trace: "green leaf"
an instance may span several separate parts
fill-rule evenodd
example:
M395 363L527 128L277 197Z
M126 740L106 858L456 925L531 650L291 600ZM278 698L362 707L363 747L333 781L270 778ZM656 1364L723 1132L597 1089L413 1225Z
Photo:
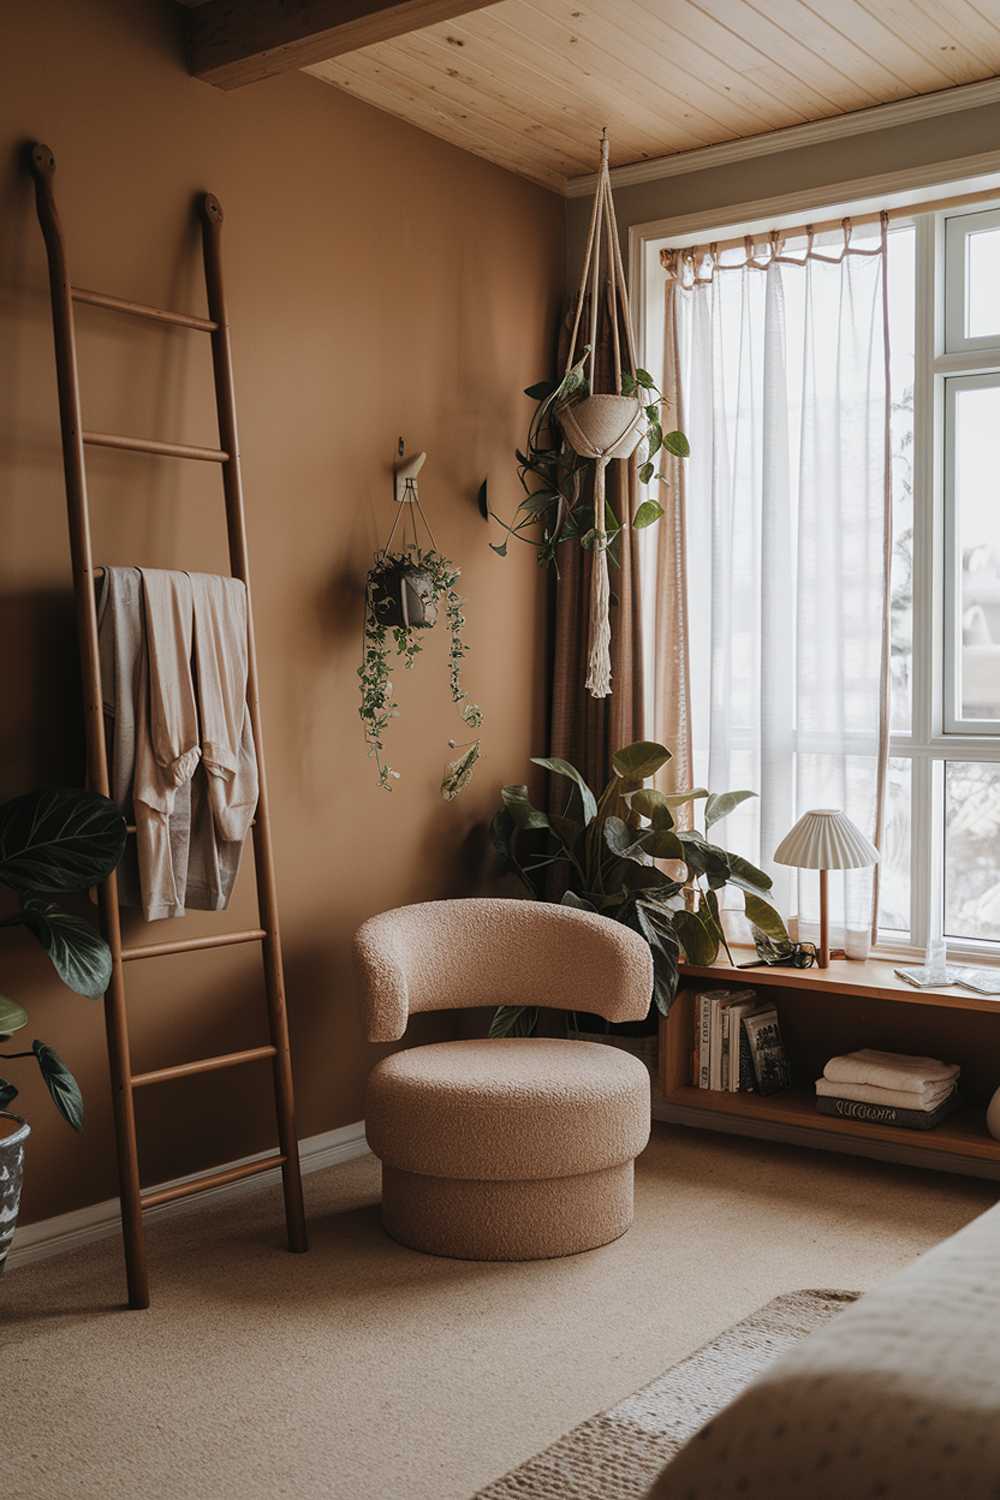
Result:
M16 1086L6 1080L0 1078L0 1110L5 1109L8 1104L17 1096L18 1090Z
M670 807L674 808L685 804L691 801L706 798L710 795L706 788L696 788L666 795L665 800Z
M532 805L529 798L527 786L522 785L509 785L501 788L501 798L516 827L520 829L530 829L549 828L549 820L546 814Z
M579 910L594 912L596 911L594 904L589 900L572 891L565 891L562 896L560 904L566 906Z
M707 921L700 913L683 910L674 914L674 926L688 962L700 966L710 966L718 956L719 942L718 935L711 921Z
M728 854L720 848L707 842L701 834L694 831L684 831L679 834L679 838L684 848L684 859L690 869L706 877L710 888L720 888L726 884L730 875L730 866Z
M127 837L125 819L112 801L97 794L69 789L52 789L18 796L0 806L0 882L22 893L81 891L100 883L116 868L123 854Z
M81 1091L74 1077L66 1065L54 1050L36 1039L32 1045L43 1079L59 1112L77 1132L83 1127L84 1107Z
M613 769L623 779L641 781L652 777L671 757L671 752L663 745L653 742L639 741L615 752L612 758Z
M622 394L626 396L630 396L634 395L637 389L637 382L634 376L629 372L625 372L622 376Z
M710 795L706 803L705 812L705 824L706 832L717 822L729 815L734 809L745 801L756 796L755 792L748 790L742 790Z
M609 815L603 819L602 830L604 841L609 850L620 859L632 860L641 865L647 865L651 862L649 856L643 853L642 836L637 839L636 834L621 818L615 815Z
M677 991L679 976L679 944L673 923L674 915L661 906L650 901L639 900L635 901L635 917L638 930L650 946L654 969L653 999L662 1016L668 1015Z
M765 893L772 888L773 882L770 876L739 855L729 854L730 874L731 883L753 894Z
M558 492L539 490L527 495L519 504L518 511L530 516L537 516L543 514L553 506L560 498Z
M664 514L663 508L658 502L647 499L638 507L632 522L633 529L642 529L658 521Z
M548 380L535 383L524 390L524 394L535 401L544 401L558 390L559 382Z
M111 952L106 943L85 919L62 911L53 903L27 896L24 902L25 922L46 951L62 981L76 993L92 998L104 995L110 981L112 970Z
M491 1039L514 1036L521 1037L530 1036L536 1030L538 1019L538 1008L525 1006L501 1006L496 1009L491 1020L488 1034Z
M633 811L649 819L655 828L668 830L673 828L674 822L668 797L658 790L643 788L630 795L629 804Z
M641 367L636 370L636 380L639 386L645 389L655 389L655 383L650 373Z
M674 456L681 458L687 458L690 454L690 445L685 435L679 431L672 431L663 436L663 447Z
M597 803L593 793L579 772L566 760L556 757L532 757L532 763L555 774L568 778L576 785L580 795L585 824L589 824L597 812Z
M7 1038L27 1024L28 1018L26 1011L20 1006L5 996L0 995L0 1038Z
M655 465L651 461L647 461L640 466L638 473L639 481L644 484L649 482L653 474ZM638 524L633 520L633 525Z
M684 846L675 832L667 828L654 827L644 831L642 837L642 848L655 859L685 860Z
M489 547L498 555L505 558L508 554L508 543L506 539L500 544L489 543Z
M744 891L744 901L746 916L753 926L773 941L788 941L788 934L782 918L775 908L761 898L748 891Z

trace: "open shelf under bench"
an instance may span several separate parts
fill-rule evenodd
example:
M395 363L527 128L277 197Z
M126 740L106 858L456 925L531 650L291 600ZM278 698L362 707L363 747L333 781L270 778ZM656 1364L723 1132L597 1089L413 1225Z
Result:
M683 965L680 989L668 1020L660 1024L661 1117L685 1124L1000 1179L1000 1142L990 1137L985 1124L986 1104L1000 1081L1000 1000L954 989L918 991L897 978L890 962L834 960L827 970L737 969L726 963L704 967ZM962 1065L962 1106L938 1126L925 1132L819 1114L813 1085L830 1056L862 1047L938 1057ZM713 1091L694 1087L691 1078L696 994L717 987L753 989L776 1006L793 1074L793 1088L771 1096Z

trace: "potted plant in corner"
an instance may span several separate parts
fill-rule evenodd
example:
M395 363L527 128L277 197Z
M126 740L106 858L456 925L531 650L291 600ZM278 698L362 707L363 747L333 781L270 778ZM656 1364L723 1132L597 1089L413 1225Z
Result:
M732 958L722 923L719 893L727 884L741 891L746 916L755 934L775 942L788 941L784 922L770 900L771 878L751 863L710 840L709 833L753 792L745 790L711 794L703 787L667 794L646 785L672 756L669 750L654 742L637 742L614 753L612 778L598 799L574 766L559 758L534 758L533 763L568 781L568 800L560 813L548 813L531 805L525 784L501 787L502 806L492 821L493 842L505 868L517 875L532 897L549 900L550 871L562 881L562 903L595 912L633 928L648 942L653 960L652 1016L668 1014L677 990L681 954L693 964L710 965L722 947ZM532 1007L502 1007L495 1012L490 1035L529 1035L537 1025L538 1011ZM677 828L674 815L678 806L704 802L704 832ZM646 1060L642 1045L631 1049Z
M0 928L26 927L45 949L61 981L77 994L94 998L102 996L111 978L111 955L107 945L86 919L64 910L52 897L82 892L100 883L118 866L126 844L126 820L112 802L98 794L69 789L52 789L25 794L0 805L0 884L13 894L18 909L0 920ZM7 1050L6 1044L29 1023L25 1009L6 996L0 994L0 1058L5 1062L35 1061L57 1110L76 1131L83 1127L83 1100L74 1076L53 1048L36 1038L27 1049ZM24 1149L31 1128L23 1118L6 1110L18 1093L17 1085L0 1076L0 1274L15 1231L20 1198Z

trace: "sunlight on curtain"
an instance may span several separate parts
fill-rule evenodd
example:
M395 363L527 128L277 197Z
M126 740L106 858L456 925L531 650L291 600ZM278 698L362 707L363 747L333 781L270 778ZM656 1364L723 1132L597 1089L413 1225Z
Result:
M720 841L752 858L774 877L776 899L785 916L800 915L800 935L810 937L818 914L817 878L772 864L773 849L801 813L811 808L842 808L870 836L876 835L888 723L883 718L885 678L887 483L884 263L878 227L864 240L856 230L846 256L840 234L816 240L808 257L804 239L746 265L744 251L674 265L678 277L668 282L668 325L676 319L677 378L691 450L684 477L691 752L695 782L715 790L750 787L760 794L732 815ZM872 872L831 876L832 917L837 927L866 928L871 920Z

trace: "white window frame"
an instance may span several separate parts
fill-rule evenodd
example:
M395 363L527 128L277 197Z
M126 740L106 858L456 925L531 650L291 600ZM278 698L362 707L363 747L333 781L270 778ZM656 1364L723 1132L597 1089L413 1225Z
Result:
M920 213L920 202L953 194L996 192L995 217L1000 225L1000 176L993 153L990 172L973 178L957 171L949 178L947 163L933 184L915 178L907 189L905 172L864 183L871 196L829 191L825 197L797 193L724 210L630 226L629 237L631 297L641 364L649 366L662 358L662 280L658 280L660 247L675 248L889 208L913 207L913 222L916 238L913 499L914 506L912 707L910 733L890 736L889 756L911 762L911 809L927 808L927 816L911 820L909 941L886 931L875 950L888 957L922 954L930 923L932 902L943 896L945 767L948 761L1000 762L1000 736L944 712L955 668L946 668L948 613L954 606L950 591L946 607L945 570L935 560L946 556L945 489L945 383L949 378L984 374L1000 368L1000 337L965 341L959 349L946 344L945 240L949 221L972 219L969 209ZM1000 942L948 939L948 953L957 960L1000 964ZM961 328L964 336L964 279ZM857 191L861 183L841 185Z
M969 289L967 284L968 240L977 233L1000 229L1000 206L992 210L964 211L949 215L946 222L945 245L946 274L945 349L947 353L963 353L975 350L995 348L1000 340L1000 330L988 334L971 337L965 335Z

